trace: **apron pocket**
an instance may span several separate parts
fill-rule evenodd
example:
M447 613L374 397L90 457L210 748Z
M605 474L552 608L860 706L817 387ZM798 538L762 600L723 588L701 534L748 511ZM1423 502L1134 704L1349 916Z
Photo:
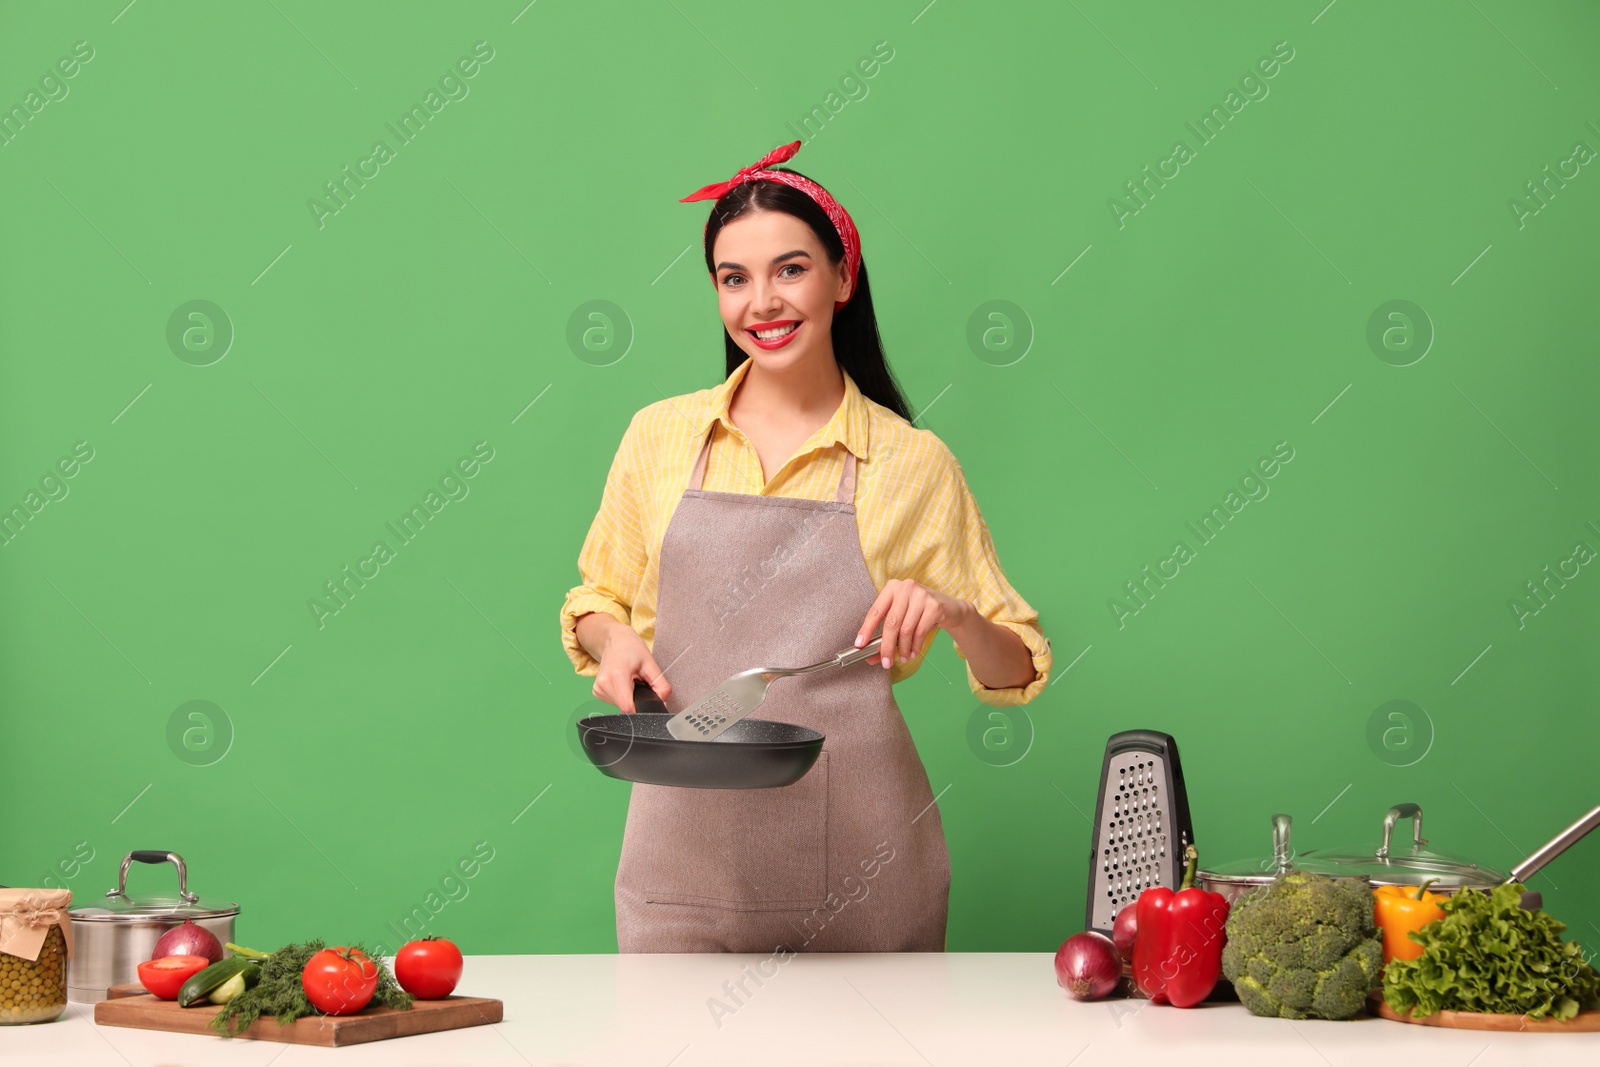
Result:
M672 795L654 813L652 829L663 836L650 851L644 899L650 903L699 905L737 911L810 910L825 903L827 887L829 752L824 749L809 772L795 784L779 788L726 790L664 789L660 793Z

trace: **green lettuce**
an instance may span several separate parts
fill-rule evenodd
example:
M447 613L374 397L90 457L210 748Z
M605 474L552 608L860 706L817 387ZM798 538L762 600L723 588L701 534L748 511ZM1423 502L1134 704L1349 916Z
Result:
M1392 960L1386 965L1383 982L1384 999L1395 1012L1421 1018L1443 1010L1524 1015L1568 1021L1585 1008L1600 1007L1600 974L1584 957L1579 943L1562 941L1560 934L1568 927L1543 910L1528 910L1519 906L1525 886L1511 883L1495 887L1491 893L1461 890L1439 905L1446 915L1407 935L1426 950L1416 960Z

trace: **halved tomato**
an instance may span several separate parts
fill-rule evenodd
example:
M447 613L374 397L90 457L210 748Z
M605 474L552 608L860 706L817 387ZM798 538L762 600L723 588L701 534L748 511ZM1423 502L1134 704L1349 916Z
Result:
M146 990L160 999L175 1001L183 984L191 977L207 967L211 962L207 957L195 955L176 955L163 957L140 963L137 969L139 980Z

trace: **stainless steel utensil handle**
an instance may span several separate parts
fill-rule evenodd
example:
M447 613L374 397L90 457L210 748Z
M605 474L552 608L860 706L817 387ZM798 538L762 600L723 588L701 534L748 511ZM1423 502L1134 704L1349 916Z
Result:
M1600 806L1596 806L1525 860L1512 869L1507 882L1525 883L1526 879L1541 869L1600 824Z
M150 864L173 863L177 868L179 880L179 897L189 904L197 904L199 896L187 890L187 876L185 863L181 856L173 852L161 850L137 850L125 855L120 867L117 889L106 892L107 897L125 897L126 882L131 863L135 861Z
M881 634L859 649L853 648L837 654L833 657L805 667L788 669L780 668L759 668L758 672L767 677L768 681L781 677L799 676L835 667L849 666L878 654L882 639Z
M882 635L874 638L861 648L841 653L836 656L836 665L842 667L851 665L873 657L879 653L881 645Z
M1427 843L1422 836L1422 826L1423 812L1419 805L1412 803L1402 803L1389 809L1385 816L1384 823L1382 844L1376 854L1377 859L1386 859L1389 855L1392 831L1396 823L1401 819L1410 818L1413 823L1413 838L1414 848L1419 848Z

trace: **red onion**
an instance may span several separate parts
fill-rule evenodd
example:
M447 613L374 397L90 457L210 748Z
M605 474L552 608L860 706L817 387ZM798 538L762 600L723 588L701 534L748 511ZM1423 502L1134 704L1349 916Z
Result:
M1137 901L1128 904L1120 910L1114 922L1112 938L1119 953L1124 960L1131 960L1133 955L1136 933L1137 920L1136 915Z
M1076 1000L1091 1000L1106 996L1116 988L1122 976L1122 961L1111 939L1095 931L1087 931L1068 938L1059 948L1054 959L1054 966L1059 984Z
M203 927L196 925L192 919L185 919L183 923L166 931L156 943L151 960L168 956L183 955L202 956L214 963L223 959L223 947L215 935Z

